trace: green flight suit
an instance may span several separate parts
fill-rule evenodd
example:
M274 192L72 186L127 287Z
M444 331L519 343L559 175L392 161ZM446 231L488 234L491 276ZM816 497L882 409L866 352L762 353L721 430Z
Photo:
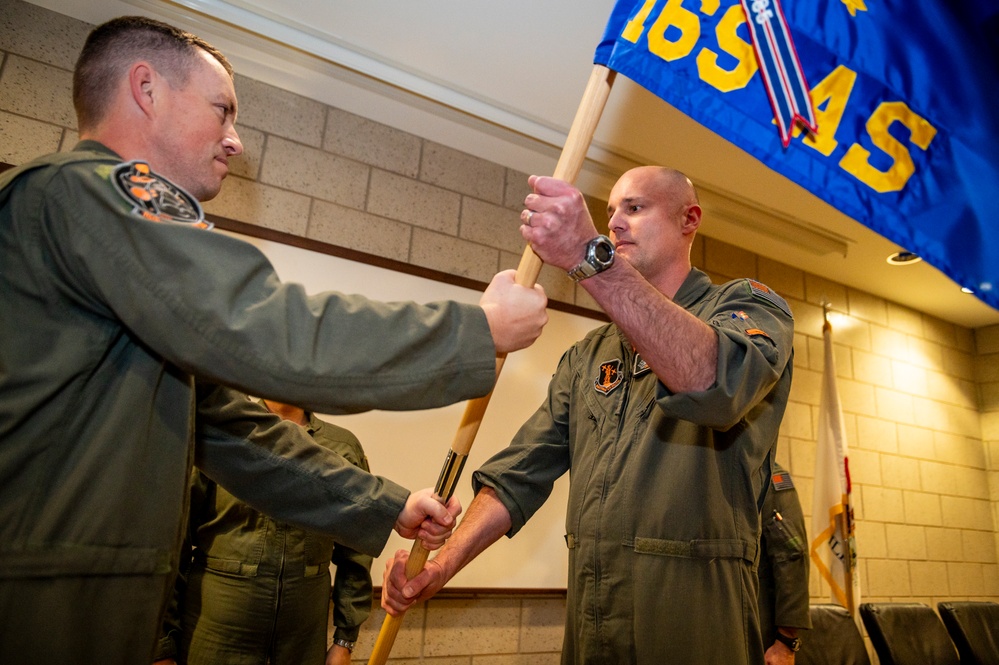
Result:
M666 663L717 665L761 664L763 653L758 619L756 561L760 526L759 511L770 475L769 456L785 409L791 381L793 321L785 302L762 285L745 279L714 286L703 272L693 269L673 300L714 328L719 344L716 384L702 392L671 394L635 352L616 324L595 329L565 353L550 384L548 398L520 430L509 447L499 452L473 475L477 491L483 484L493 487L513 518L512 537L549 496L555 480L571 469L566 525L569 560L567 614L562 663L662 665ZM666 329L663 344L671 343Z
M775 643L774 635L777 626L805 629L811 629L809 609L809 564L806 530L802 509L790 473L774 461L771 484L761 511L762 527L758 576L760 581L759 607L764 648L768 648ZM799 637L804 641L808 637L799 632Z
M383 304L333 293L308 296L300 285L281 284L268 260L248 243L200 228L200 207L190 196L137 163L126 164L102 145L84 140L72 152L47 156L0 175L0 648L2 663L143 663L151 660L185 528L189 477L194 457L205 473L256 508L279 519L327 532L340 542L372 555L380 551L408 494L395 483L364 473L310 440L304 432L218 384L325 413L436 407L487 393L495 380L495 351L482 308L454 303Z
M327 615L332 597L335 637L354 642L372 607L371 557L339 544L327 535L282 524L252 509L196 469L192 473L189 540L183 554L174 605L165 624L166 635L161 638L156 659L171 657L189 665L231 664L298 665L324 663L327 646ZM316 442L366 471L370 470L361 445L354 433L309 414L308 433ZM331 592L329 564L336 564L336 579Z

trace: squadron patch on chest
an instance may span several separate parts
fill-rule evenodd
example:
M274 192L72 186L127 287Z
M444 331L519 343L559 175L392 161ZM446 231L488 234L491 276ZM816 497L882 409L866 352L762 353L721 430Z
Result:
M622 362L619 358L601 363L598 372L598 376L594 382L594 386L597 392L604 394L608 394L618 387L623 382Z
M632 373L635 378L651 371L649 364L640 355L636 353Z
M170 222L186 224L205 229L211 229L213 224L205 220L203 211L198 201L180 187L152 171L147 163L139 161L133 161L117 165L111 175L111 180L116 190L133 208L131 212L145 219L158 222Z

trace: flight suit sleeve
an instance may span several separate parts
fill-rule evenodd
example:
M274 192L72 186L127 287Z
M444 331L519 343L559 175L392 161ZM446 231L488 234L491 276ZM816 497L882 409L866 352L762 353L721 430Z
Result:
M361 625L366 621L372 611L373 593L373 585L370 571L373 561L372 557L357 551L340 543L335 543L331 560L335 567L335 575L331 591L333 623L335 628L334 638L353 642L357 641ZM366 471L370 471L369 465L358 440L350 433L345 431L343 436L350 435L350 440L342 445L350 447L345 456L347 460Z
M807 540L803 514L795 488L777 489L771 487L762 517L763 525L762 537L766 539L768 555L771 563L774 601L773 616L775 626L811 628L809 610L809 559L807 555Z
M198 402L195 463L210 478L255 509L279 521L331 535L337 541L366 554L379 555L409 495L407 490L388 480L365 472L346 461L342 456L315 443L303 428L282 420L248 398L228 388L201 383L197 385Z
M725 431L734 426L765 397L780 379L793 356L793 318L784 301L775 302L759 296L749 280L739 280L731 285L708 313L699 316L713 327L718 337L718 354L715 383L706 390L672 394L660 381L657 390L658 405L669 417L689 421L699 425Z
M398 410L432 408L483 395L491 389L495 379L495 350L484 311L478 306L444 301L421 306L415 303L382 303L339 293L307 294L301 285L282 283L264 255L250 244L223 234L172 221L151 221L136 213L100 168L110 171L114 163L85 162L58 169L52 179L36 188L42 221L36 235L53 268L64 273L62 282L74 290L72 297L111 322L117 320L154 351L188 373L259 396L270 397L323 413L349 413L377 408Z
M571 358L575 352L575 346L563 355L550 384L546 400L518 431L510 445L495 454L473 473L472 482L476 494L485 485L495 490L497 497L510 513L512 526L506 536L513 537L540 508L550 496L556 480L568 471L570 462L569 448L571 373Z

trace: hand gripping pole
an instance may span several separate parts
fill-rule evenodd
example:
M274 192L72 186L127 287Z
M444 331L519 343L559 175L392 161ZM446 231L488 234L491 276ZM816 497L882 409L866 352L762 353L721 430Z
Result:
M614 72L601 65L594 66L553 176L572 184L581 170L591 141L613 84ZM446 502L455 490L462 468L473 443L492 394L469 400L434 491ZM386 615L367 665L385 665L403 618ZM543 263L528 244L523 254L516 273L516 283L523 286L534 287ZM430 553L417 540L412 547L405 571L408 578L415 577L423 568ZM497 380L502 369L506 354L498 354L496 361Z

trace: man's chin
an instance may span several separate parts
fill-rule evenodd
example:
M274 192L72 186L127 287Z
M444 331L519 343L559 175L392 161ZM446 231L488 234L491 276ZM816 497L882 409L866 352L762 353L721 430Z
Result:
M202 185L197 192L191 192L201 203L214 199L220 193L222 186L222 181L225 177L224 175L220 178L219 178L213 182L207 182Z

